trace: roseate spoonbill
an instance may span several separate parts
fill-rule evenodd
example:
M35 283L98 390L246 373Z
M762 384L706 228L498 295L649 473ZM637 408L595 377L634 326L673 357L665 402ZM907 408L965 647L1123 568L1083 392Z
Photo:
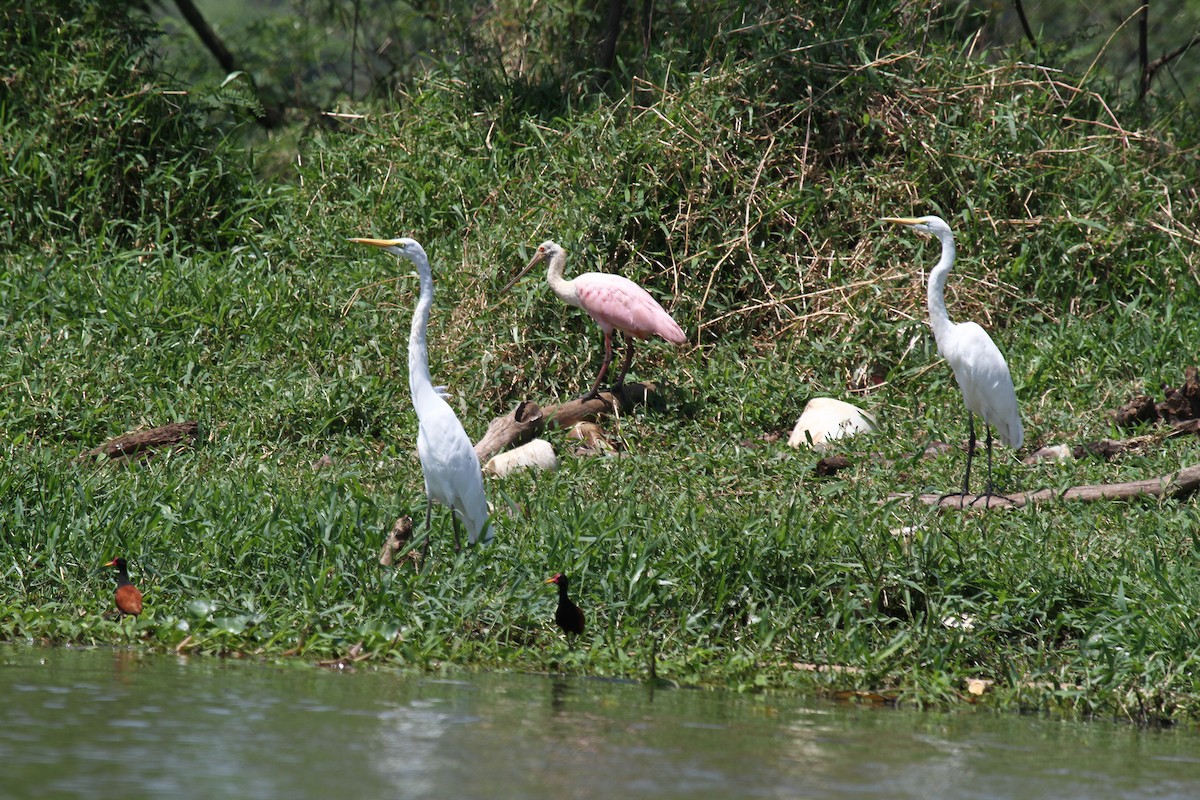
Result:
M585 625L585 620L583 612L568 596L568 589L569 579L564 573L558 573L544 583L548 584L553 583L558 585L558 603L555 615L555 623L567 634L569 639L583 633Z
M114 594L115 603L121 615L129 615L136 616L140 614L143 608L143 601L142 594L129 578L126 559L122 557L117 557L103 565L106 567L115 567L117 571L117 587Z
M552 291L565 303L583 309L604 331L605 356L600 371L592 387L581 399L586 400L596 398L612 359L612 338L614 329L625 334L626 352L618 378L611 388L614 393L619 392L631 363L634 348L632 339L658 336L676 345L687 343L687 337L681 328L651 295L631 280L616 274L590 272L581 274L569 281L563 278L567 254L559 244L548 240L540 245L531 261L501 291L506 291L537 264L548 260L547 281Z
M386 239L350 238L351 242L373 246L410 261L416 266L420 281L420 291L411 326L408 351L410 393L419 424L417 447L428 500L426 518L426 540L424 549L428 550L431 525L432 502L437 502L452 509L455 550L460 549L459 520L467 527L469 545L480 539L486 544L493 538L479 460L470 440L439 387L433 386L428 367L426 335L434 293L432 274L426 253L418 242L410 238Z
M920 233L937 237L941 244L941 258L929 274L927 297L930 320L939 352L951 365L968 411L969 435L966 472L961 495L968 496L971 464L976 444L973 414L981 415L985 422L988 476L986 496L993 496L991 427L995 427L1001 441L1015 449L1022 446L1023 428L1009 368L1001 352L983 328L973 321L954 323L949 318L944 298L945 283L956 256L953 234L947 223L936 215L916 218L886 218L882 221L906 226Z

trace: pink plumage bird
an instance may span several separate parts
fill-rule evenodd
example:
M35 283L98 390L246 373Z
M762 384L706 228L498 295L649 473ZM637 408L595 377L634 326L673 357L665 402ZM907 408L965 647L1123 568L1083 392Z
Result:
M586 400L596 398L612 359L612 340L614 330L619 330L625 335L626 351L618 378L611 388L614 393L619 392L632 361L634 338L646 339L655 336L677 345L687 343L687 336L666 310L645 290L621 275L594 272L582 273L570 281L563 278L567 254L559 244L549 240L542 243L528 265L504 288L505 292L538 263L548 261L547 280L552 291L565 303L583 309L604 331L605 356L592 388L581 399Z

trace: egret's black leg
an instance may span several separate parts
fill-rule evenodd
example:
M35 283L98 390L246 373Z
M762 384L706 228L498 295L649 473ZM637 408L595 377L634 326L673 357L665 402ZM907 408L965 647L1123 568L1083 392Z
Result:
M990 504L990 498L995 497L1002 498L1011 503L1011 499L1004 495L995 492L992 474L992 438L989 425L985 427L987 438L987 484L985 493L977 497L972 501L972 505L981 499L989 497L989 501L985 501L985 507Z
M965 503L965 499L969 494L969 482L973 455L976 448L976 436L973 423L973 414L968 410L968 427L969 433L966 470L961 491L959 492L949 492L942 495L937 499L939 503L948 497L958 497L963 498L960 502L960 506Z
M433 501L427 496L427 507L425 521L425 540L422 546L421 555L421 562L426 564L432 536L431 523Z
M977 440L973 422L974 414L968 411L969 433L966 470L961 494L965 497L969 494L969 482L973 456L976 449Z
M992 436L990 430L990 425L985 425L986 437L987 463L987 476L986 493L990 495L994 494L994 486L992 474Z

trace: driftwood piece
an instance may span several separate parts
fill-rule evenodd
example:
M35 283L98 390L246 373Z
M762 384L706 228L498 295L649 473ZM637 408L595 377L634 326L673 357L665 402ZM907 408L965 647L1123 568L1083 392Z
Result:
M558 468L558 460L552 444L544 439L537 438L492 456L483 466L483 474L503 478L518 471L527 470L545 470L552 471Z
M545 427L546 416L538 404L530 401L521 401L509 414L492 420L486 433L474 447L481 464L486 464L491 457L510 446L523 444L536 438Z
M127 434L115 438L98 447L81 453L80 460L103 454L112 459L150 456L151 451L161 448L174 446L196 437L199 429L197 421L185 421Z
M551 429L556 428L569 429L581 421L594 422L604 416L614 413L628 413L639 405L649 404L655 401L658 386L652 383L626 383L616 395L610 391L601 392L598 398L587 400L575 399L559 405L546 407L547 427Z
M1195 464L1170 475L1123 483L1075 486L1065 490L1044 489L1001 496L970 496L927 494L918 495L917 499L926 504L946 508L977 508L1018 507L1055 500L1077 500L1085 502L1127 499L1140 496L1165 497L1184 500L1200 488L1200 464ZM891 495L897 498L912 497L912 495Z
M599 397L588 400L575 399L559 405L546 407L548 421L546 427L551 428L569 429L581 421L594 422L604 416L612 413L615 401L619 409L624 410L620 405L620 400L615 398L608 392L602 392Z
M562 404L543 407L532 401L522 401L507 415L493 419L484 435L474 447L482 465L486 463L491 457L508 447L529 442L546 430L557 428L566 430L583 421L593 421L615 412L627 413L639 405L653 403L658 387L652 383L626 383L617 395L610 392L601 392L598 398L587 400L575 399Z

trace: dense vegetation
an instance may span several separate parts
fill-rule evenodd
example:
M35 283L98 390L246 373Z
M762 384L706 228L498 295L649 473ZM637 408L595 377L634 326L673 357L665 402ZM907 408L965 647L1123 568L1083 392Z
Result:
M927 442L965 438L962 401L925 325L922 273L937 257L933 245L877 223L882 214L940 213L958 232L960 260L948 291L952 317L984 323L1009 357L1032 449L1117 435L1107 412L1132 394L1178 382L1200 343L1198 123L1169 98L1127 103L1102 73L1071 74L1039 67L1028 55L964 44L961 19L929 19L925 4L871 3L871 16L831 8L790 15L759 3L668 8L691 21L604 80L543 52L494 18L499 56L479 44L378 81L376 99L340 98L337 116L253 144L227 122L255 104L238 80L185 93L150 54L152 29L110 5L64 1L0 10L8 78L0 89L0 307L3 311L0 637L113 643L133 634L148 648L331 658L358 644L380 664L545 669L556 663L594 674L645 676L654 646L660 678L708 685L894 690L908 702L957 703L969 676L997 681L985 703L1160 721L1200 716L1196 500L1045 505L1012 512L940 513L890 494L955 487L963 455L922 456ZM378 566L378 546L398 515L425 516L404 356L415 283L390 256L351 249L347 235L416 236L432 255L437 287L430 367L474 438L519 399L562 400L585 388L599 359L600 332L532 276L505 295L498 291L545 237L570 249L569 269L619 271L651 288L691 335L692 347L642 346L634 373L667 386L664 404L606 424L620 457L574 456L565 434L550 435L563 461L557 472L487 480L498 533L491 547L452 554L446 513L437 510L433 555L423 571ZM1000 450L998 480L1009 489L1107 482L1161 475L1197 460L1197 440L1148 430L1144 448L1116 459L1027 466ZM817 456L763 436L790 426L811 396L852 398L880 418L879 434L845 445L856 466L827 480L813 473ZM120 469L76 456L115 434L182 419L202 422L197 445ZM128 556L148 609L137 621L104 619L114 583L98 566L117 553ZM568 571L590 627L571 653L551 625L555 593L542 580ZM852 670L814 673L802 664L835 664Z

